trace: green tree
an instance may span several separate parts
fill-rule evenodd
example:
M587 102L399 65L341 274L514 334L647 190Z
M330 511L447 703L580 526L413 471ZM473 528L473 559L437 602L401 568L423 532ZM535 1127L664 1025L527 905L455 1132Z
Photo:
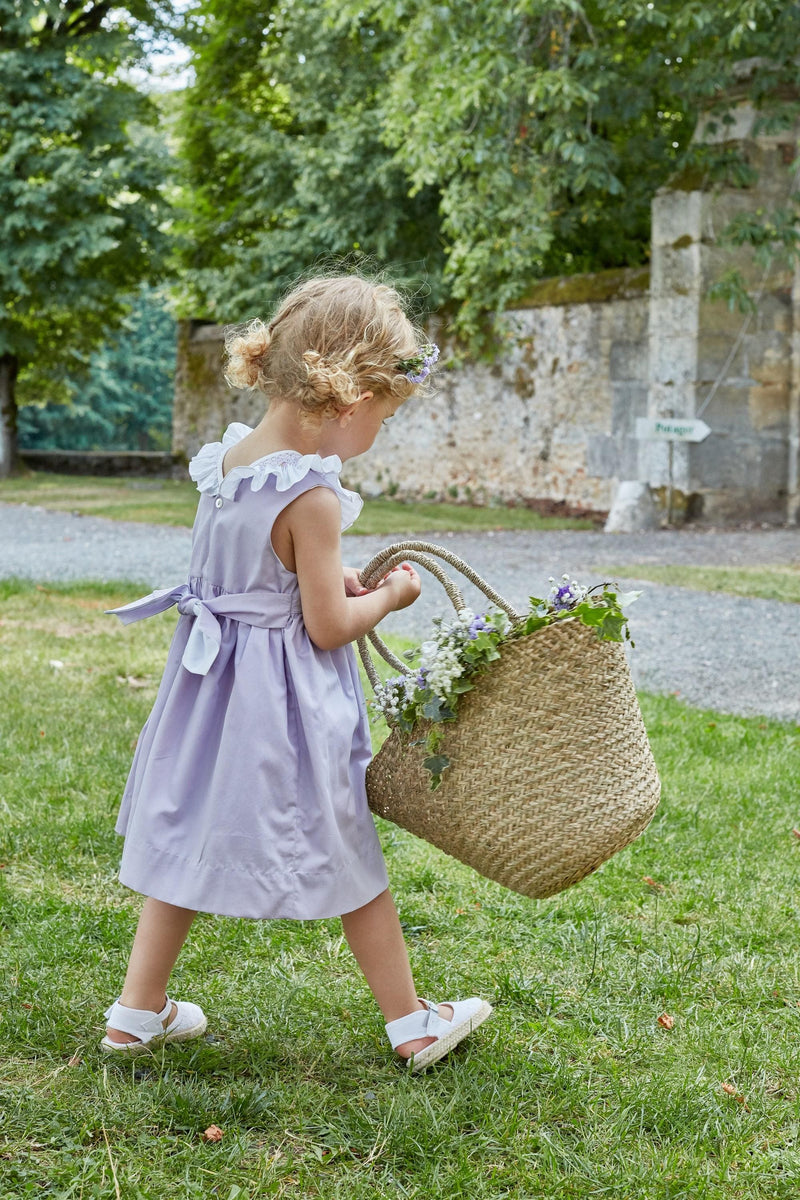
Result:
M171 443L171 423L176 345L175 320L164 295L155 288L146 288L133 300L131 310L108 340L92 353L88 374L77 383L72 403L27 404L19 410L19 437L21 449L106 451L127 450L168 450Z
M747 178L748 168L723 145L702 148L691 141L700 112L712 112L724 128L732 104L746 92L769 121L793 119L786 89L797 90L800 5L779 0L693 0L479 0L467 5L424 0L326 0L275 6L254 0L201 0L198 12L198 83L187 114L189 205L186 310L229 321L259 310L275 288L326 252L368 251L382 263L424 263L432 283L429 305L448 303L458 329L478 344L489 312L501 312L539 277L642 263L649 254L650 204L655 190L675 171ZM736 63L756 57L760 68L743 82Z
M167 210L162 191L167 164L162 142L150 132L157 110L125 77L143 59L146 38L164 25L147 0L116 6L104 0L0 0L0 367L0 475L10 473L16 462L16 399L68 399L93 349L126 314L130 294L142 280L155 279L162 273L167 241L163 228Z
M515 5L487 0L468 5L432 5L426 0L377 0L340 5L325 0L336 23L368 20L401 38L398 59L384 99L381 120L384 137L416 187L438 188L446 249L445 278L451 295L459 302L459 325L474 335L487 309L500 309L523 292L536 276L635 264L646 259L649 248L650 201L657 187L675 170L744 171L723 146L712 151L691 143L699 112L710 109L724 123L732 105L746 90L768 119L794 120L785 103L786 85L797 88L800 5L771 0L707 3L696 0L557 0L520 0ZM743 84L736 63L750 57L764 57L758 71ZM781 115L771 109L779 96Z
M186 210L181 306L187 315L233 322L259 313L300 273L321 260L344 256L376 266L391 264L393 280L407 283L428 304L439 304L442 256L436 188L421 187L412 198L407 175L382 140L378 114L396 38L354 20L338 31L325 24L319 3L300 0L289 6L254 0L203 0L195 14L195 85L188 91L183 126L184 190Z

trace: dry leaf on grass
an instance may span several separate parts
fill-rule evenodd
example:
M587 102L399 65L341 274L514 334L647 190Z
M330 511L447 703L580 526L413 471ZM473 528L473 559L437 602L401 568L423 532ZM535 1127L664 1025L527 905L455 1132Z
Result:
M743 1106L746 1111L751 1111L744 1096L738 1092L734 1085L727 1083L722 1083L722 1088L725 1093L733 1097L737 1102Z
M800 839L800 829L796 828L793 828L792 833L793 834L795 838Z
M662 893L665 889L665 885L657 882L649 876L644 876L643 881L649 886Z
M672 1016L665 1012L658 1017L658 1024L666 1030L671 1030L674 1026L674 1019Z
M207 1142L219 1142L224 1136L222 1129L216 1125L211 1124L201 1135L202 1139Z
M130 675L126 676L120 676L122 675L116 677L116 681L121 684L123 684L135 689L138 688L144 688L150 686L150 678L138 678Z
M82 1060L81 1056L77 1052L69 1058L67 1065L71 1067L77 1066L81 1064Z

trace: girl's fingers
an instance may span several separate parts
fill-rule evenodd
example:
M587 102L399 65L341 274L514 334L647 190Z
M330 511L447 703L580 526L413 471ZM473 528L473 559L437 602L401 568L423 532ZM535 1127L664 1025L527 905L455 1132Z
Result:
M344 570L344 581L345 591L348 596L363 596L369 594L369 589L363 586L361 581L359 572L353 568L346 567Z
M388 578L388 575L392 574L398 571L405 571L415 576L417 573L410 563L402 563L392 568L384 578Z
M379 588L387 583L391 576L399 572L407 572L415 581L419 581L420 578L416 570L408 563L404 563L392 568L387 574L383 576L375 586L375 589Z

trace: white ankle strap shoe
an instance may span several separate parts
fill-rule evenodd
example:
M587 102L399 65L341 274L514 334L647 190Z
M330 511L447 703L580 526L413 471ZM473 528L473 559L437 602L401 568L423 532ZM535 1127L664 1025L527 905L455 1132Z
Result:
M460 1001L444 1001L439 1003L453 1008L453 1018L449 1020L439 1015L439 1005L424 999L420 1002L427 1006L388 1023L385 1028L393 1049L404 1043L421 1038L436 1037L436 1041L408 1060L412 1072L422 1070L442 1057L488 1018L493 1012L493 1007L476 996Z
M123 1005L118 1000L104 1013L109 1028L134 1036L138 1041L125 1043L114 1042L106 1034L99 1044L103 1050L129 1056L149 1052L155 1044L188 1040L202 1035L207 1027L207 1020L200 1006L186 1002L176 1002L167 997L165 1005L161 1012L133 1009ZM165 1028L163 1023L171 1015L173 1003L177 1010L174 1017Z

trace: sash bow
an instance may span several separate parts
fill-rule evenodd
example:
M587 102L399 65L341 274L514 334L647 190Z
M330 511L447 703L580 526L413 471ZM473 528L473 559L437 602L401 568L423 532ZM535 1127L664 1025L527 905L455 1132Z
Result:
M176 605L180 613L194 618L181 663L191 674L206 675L217 657L221 644L222 631L220 619L224 617L262 628L284 628L301 613L297 599L284 593L261 591L252 591L241 593L227 593L204 600L192 592L188 584L184 583L170 588L160 589L118 608L105 611L117 616L125 625L148 618Z

